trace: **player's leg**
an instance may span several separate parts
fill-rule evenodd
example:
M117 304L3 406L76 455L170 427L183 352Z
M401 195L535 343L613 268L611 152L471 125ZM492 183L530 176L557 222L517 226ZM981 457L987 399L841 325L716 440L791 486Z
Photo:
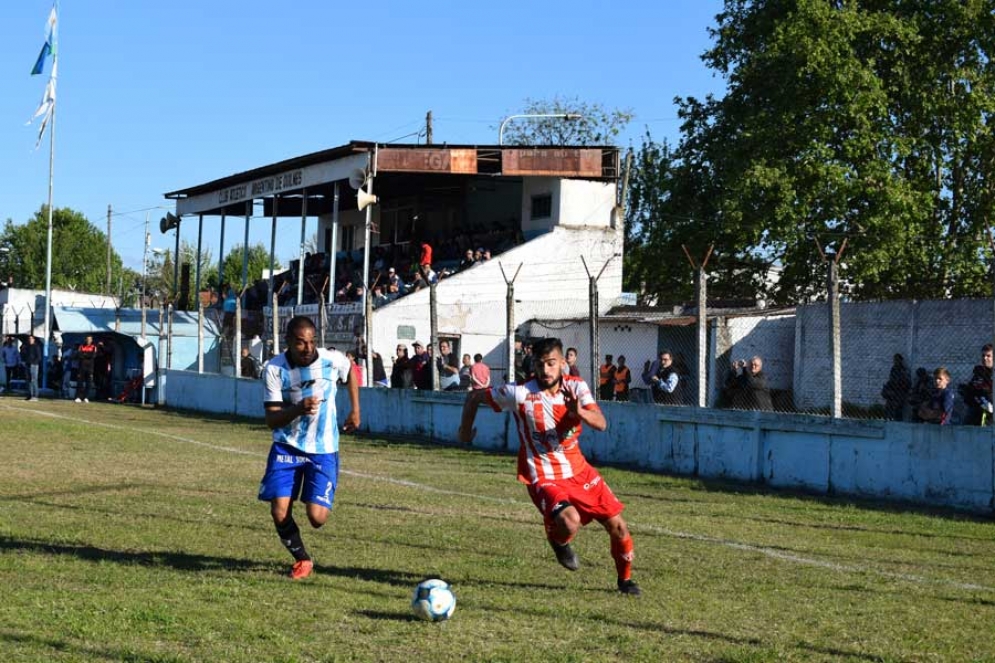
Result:
M582 524L578 510L568 501L568 494L561 487L551 483L541 485L533 484L527 488L535 506L542 512L546 536L560 564L573 572L579 568L579 560L570 543Z
M293 449L284 445L273 444L267 463L266 471L260 485L258 499L270 502L270 510L274 525L281 542L296 561L289 576L294 579L301 579L310 574L313 564L302 540L300 530L292 515L294 497L299 494L304 472L305 458L301 455L295 454Z
M324 525L333 506L339 471L338 453L331 454L312 455L308 457L308 462L305 467L301 499L307 506L307 514L312 527L319 528Z
M616 567L619 591L625 594L637 596L641 593L635 582L631 579L634 554L633 542L626 523L620 513L610 518L601 521L610 538L611 555Z

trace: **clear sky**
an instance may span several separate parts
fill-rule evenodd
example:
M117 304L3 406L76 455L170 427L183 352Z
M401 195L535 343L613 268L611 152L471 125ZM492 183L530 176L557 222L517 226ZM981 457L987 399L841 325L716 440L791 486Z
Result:
M656 140L678 136L674 97L721 93L725 83L704 67L699 55L710 45L707 29L723 4L718 0L634 0L629 2L428 0L345 3L326 0L171 0L163 2L116 0L59 0L59 71L55 145L54 204L78 210L104 231L108 205L113 206L112 243L128 267L141 270L144 223L147 209L170 204L161 194L289 158L359 140L389 142L422 128L427 110L433 111L435 143L496 144L500 119L521 110L524 100L563 96L634 111L635 118L619 145L638 144L647 127ZM48 76L28 75L43 42L51 0L5 1L0 37L0 218L26 222L47 200L49 138L34 152L38 125L24 126L41 100ZM283 264L296 256L301 227L282 220L276 254ZM153 247L172 247L173 235L160 235L157 222L165 210L151 209ZM205 243L217 260L218 222L205 220ZM269 242L269 220L253 223L249 242ZM242 222L230 220L224 243L242 242ZM196 223L185 223L180 239L196 243Z

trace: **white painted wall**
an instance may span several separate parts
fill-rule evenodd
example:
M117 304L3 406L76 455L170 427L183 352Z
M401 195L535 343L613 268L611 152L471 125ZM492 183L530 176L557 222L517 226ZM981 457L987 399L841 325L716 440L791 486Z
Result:
M617 232L599 228L557 228L553 231L508 251L489 261L441 281L437 289L439 334L462 336L461 353L480 353L492 360L488 362L494 369L507 370L507 357L502 345L506 336L506 284L501 272L501 265L510 279L522 264L515 283L515 327L531 319L567 319L586 318L588 313L588 279L580 256L599 268L615 253L621 251L621 235ZM399 326L414 326L416 339L428 344L430 333L429 308L429 289L422 289L374 311L372 349L382 353L388 374L392 365L391 355L399 340L409 345L413 339L398 338ZM599 281L600 302L603 314L621 294L622 264L620 258L613 258Z
M610 226L612 209L614 208L616 195L616 185L612 182L564 179L559 181L559 203L558 220L560 225L569 226L591 226L606 227Z
M45 302L45 291L12 288L0 290L0 333L13 334L16 330L22 334L28 333L33 321L34 325L32 333L39 335L43 334ZM115 308L119 305L116 297L72 291L52 289L52 306L69 307L102 308Z
M549 231L559 223L561 188L561 180L550 177L526 177L523 181L521 208L522 232L527 239ZM533 219L531 207L533 196L548 195L552 195L551 216Z

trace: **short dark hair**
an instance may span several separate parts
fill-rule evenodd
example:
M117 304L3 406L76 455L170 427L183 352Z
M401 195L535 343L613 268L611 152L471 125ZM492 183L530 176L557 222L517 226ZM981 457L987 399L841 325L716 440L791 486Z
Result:
M563 349L562 343L559 338L551 337L539 339L531 343L532 354L538 357L541 357L550 353L555 349L558 350L562 353Z
M483 358L482 354L478 353L473 356L473 360L476 362L480 362L484 359Z
M314 322L307 316L299 315L294 317L287 323L286 334L287 337L297 334L300 330L309 328L315 330L316 328Z
M992 352L993 350L993 345L990 343L986 344L982 347L982 352Z

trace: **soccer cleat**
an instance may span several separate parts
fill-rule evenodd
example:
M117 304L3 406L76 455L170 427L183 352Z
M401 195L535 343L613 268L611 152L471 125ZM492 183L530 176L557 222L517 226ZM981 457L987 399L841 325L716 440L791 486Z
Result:
M300 580L306 578L312 573L313 567L313 562L310 560L300 560L294 564L289 575L292 580Z
M559 544L549 539L549 542L554 551L558 562L565 568L571 571L576 571L579 567L579 558L575 552L569 544Z
M632 579L626 580L618 580L618 591L623 594L631 596L641 596L641 591L637 584Z
M81 403L82 401L79 397L75 398L75 402L77 403Z
M84 398L83 401L85 403L89 403L89 402L88 398Z

